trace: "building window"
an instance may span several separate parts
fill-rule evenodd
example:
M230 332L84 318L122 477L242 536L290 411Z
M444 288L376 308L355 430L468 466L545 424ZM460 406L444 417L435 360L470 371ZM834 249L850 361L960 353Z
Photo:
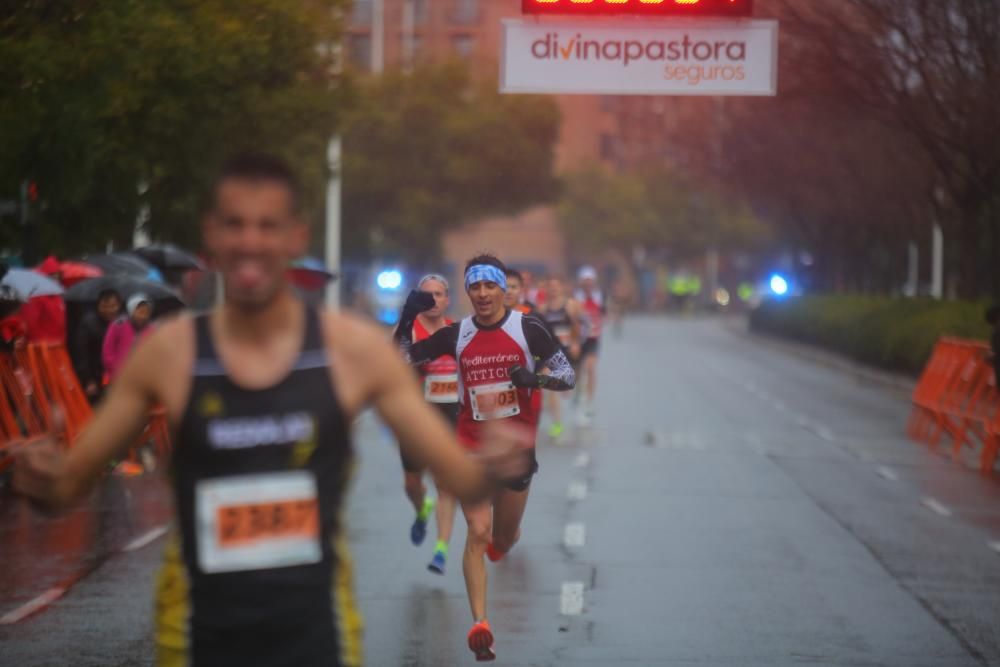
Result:
M429 0L410 0L414 9L414 18L415 24L419 25L427 23L429 15L428 6Z
M350 23L352 26L367 26L372 24L373 16L373 0L354 0Z
M451 17L452 22L461 25L468 25L478 23L480 11L479 0L454 0L455 3Z
M460 57L464 59L470 59L473 55L476 43L474 36L466 34L453 35L451 39L452 45L452 50Z
M603 161L612 161L616 159L617 155L617 140L613 135L606 133L602 133L600 136L600 156Z
M424 37L419 34L411 34L408 41L407 33L400 34L400 47L405 61L408 56L412 56L412 61L416 61L420 60L423 54L424 44ZM408 55L407 51L408 42L412 49L412 53Z
M372 52L372 43L371 36L366 34L354 34L348 35L347 50L347 58L349 63L358 69L367 70L371 68Z

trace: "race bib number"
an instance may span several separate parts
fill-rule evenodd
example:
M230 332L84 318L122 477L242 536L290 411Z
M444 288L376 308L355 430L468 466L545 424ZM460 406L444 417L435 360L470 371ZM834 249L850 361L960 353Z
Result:
M319 509L315 478L311 473L303 471L286 472L211 479L198 482L195 493L198 563L205 573L217 573L296 566L320 562L322 555L319 536Z
M425 398L428 402L435 403L454 403L458 402L458 379L456 374L449 374L447 375L429 375L425 377L424 388Z
M565 347L570 345L571 341L571 335L572 331L570 327L561 326L555 327L554 332L561 345Z
M499 383L479 386L470 388L470 399L473 417L474 421L482 421L505 418L521 414L516 389L510 381Z

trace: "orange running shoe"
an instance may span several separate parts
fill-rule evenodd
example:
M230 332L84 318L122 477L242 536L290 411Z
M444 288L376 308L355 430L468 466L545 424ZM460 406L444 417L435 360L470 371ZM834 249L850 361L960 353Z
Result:
M506 554L506 552L498 551L494 546L491 541L486 548L486 554L491 562L497 562L501 560Z
M493 650L494 638L488 622L486 619L473 625L468 635L468 645L475 655L477 661L494 661L497 657Z

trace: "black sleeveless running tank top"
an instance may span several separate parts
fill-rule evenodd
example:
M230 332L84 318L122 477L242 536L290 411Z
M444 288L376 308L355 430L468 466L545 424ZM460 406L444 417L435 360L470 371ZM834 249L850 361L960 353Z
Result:
M172 479L176 500L180 539L168 546L166 564L160 579L158 608L160 657L164 665L178 658L191 665L314 665L352 666L361 663L360 620L353 604L350 563L340 516L353 459L348 424L331 383L318 313L308 307L303 345L290 373L273 387L259 390L243 389L230 380L216 352L206 315L195 318L197 352L190 397L179 428L173 458ZM177 579L181 563L184 579Z
M561 345L565 348L569 345L572 329L572 322L564 303L562 308L555 309L546 308L544 312L540 313L545 321L547 323Z

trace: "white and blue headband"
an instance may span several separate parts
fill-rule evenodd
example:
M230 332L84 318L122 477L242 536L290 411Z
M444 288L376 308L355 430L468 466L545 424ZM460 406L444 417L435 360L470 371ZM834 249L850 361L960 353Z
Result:
M485 281L492 282L498 285L503 291L507 291L507 282L505 272L496 266L484 264L480 264L469 267L465 274L465 287L467 291L473 283Z

